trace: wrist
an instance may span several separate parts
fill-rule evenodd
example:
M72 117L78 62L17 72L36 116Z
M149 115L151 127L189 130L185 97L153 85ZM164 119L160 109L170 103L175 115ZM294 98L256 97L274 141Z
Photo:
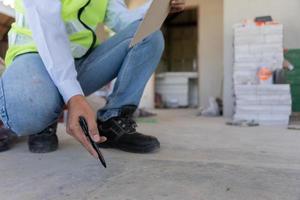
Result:
M83 95L75 95L71 97L67 103L68 106L70 106L76 102L78 102L86 99L85 98Z

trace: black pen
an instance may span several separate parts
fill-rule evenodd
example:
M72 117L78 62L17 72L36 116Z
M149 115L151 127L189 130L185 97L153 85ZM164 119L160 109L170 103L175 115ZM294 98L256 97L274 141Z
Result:
M103 156L98 147L96 142L93 141L89 133L89 131L87 123L84 117L80 116L79 119L79 123L85 135L88 139L94 149L97 153L99 159L102 164L106 169L107 167L107 166Z

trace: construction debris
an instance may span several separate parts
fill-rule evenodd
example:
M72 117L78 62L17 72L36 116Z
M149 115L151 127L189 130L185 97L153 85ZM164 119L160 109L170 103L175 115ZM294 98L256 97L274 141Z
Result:
M249 120L251 121L245 120L239 120L237 121L233 120L228 122L225 124L232 126L247 127L252 127L259 126L259 123L254 121L255 120Z
M209 100L209 106L206 108L199 111L201 112L197 115L201 116L212 117L220 116L221 112L219 105L219 104L216 98L212 97L210 97Z

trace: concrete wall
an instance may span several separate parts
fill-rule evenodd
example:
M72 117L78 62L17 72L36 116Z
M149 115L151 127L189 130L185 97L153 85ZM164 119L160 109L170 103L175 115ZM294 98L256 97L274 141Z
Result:
M218 97L222 97L223 66L223 0L187 0L187 7L197 7L198 9L198 52L199 83L199 93L200 107L206 107L208 104L208 98L211 96Z
M199 3L199 17L198 34L199 42L198 49L199 81L199 86L200 106L205 108L208 104L208 99L210 96L217 97L222 97L223 66L223 0L200 0Z
M268 15L272 15L274 19L275 19L283 24L285 29L284 36L284 42L285 48L300 48L300 23L299 19L300 13L300 0L224 0L224 72L225 76L224 85L224 106L225 116L230 117L232 116L233 112L232 70L233 56L233 31L232 27L235 23L239 22L244 19L252 19L256 16Z

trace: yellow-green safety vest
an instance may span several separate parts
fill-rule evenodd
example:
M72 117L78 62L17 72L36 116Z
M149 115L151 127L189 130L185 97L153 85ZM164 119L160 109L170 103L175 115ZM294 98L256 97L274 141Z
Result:
M102 23L104 21L108 0L61 0L62 6L62 18L65 24L67 32L69 36L71 47L72 54L74 58L79 58L83 57L89 53L92 49L100 43L97 38L95 32L98 24ZM10 30L8 35L9 39L9 48L6 54L5 63L6 61L6 67L10 65L16 56L27 53L32 52L38 52L37 47L32 37L32 33L25 19L25 10L23 4L23 0L15 0L16 22L12 24L12 28Z

